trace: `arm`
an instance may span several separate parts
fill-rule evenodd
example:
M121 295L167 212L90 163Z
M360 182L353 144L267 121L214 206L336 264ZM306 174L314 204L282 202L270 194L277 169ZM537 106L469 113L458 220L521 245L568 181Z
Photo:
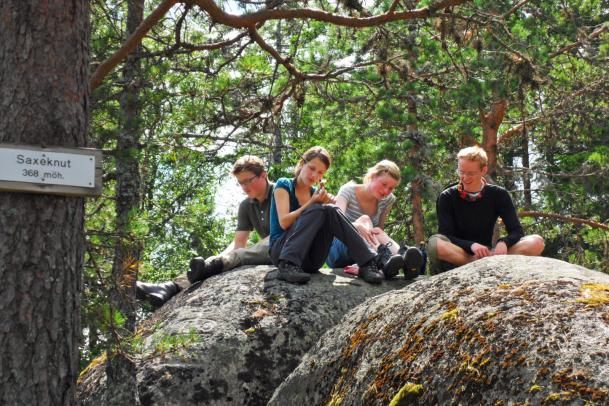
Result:
M248 245L247 244L250 234L250 231L236 231L234 239L232 245L233 245L233 249L244 248Z
M336 206L344 213L345 213L348 205L348 203L347 199L339 194L336 199Z
M248 238L249 240L250 231L236 231L235 236L233 240L219 255L224 255L236 249L243 248L247 247Z
M290 212L290 201L289 192L285 189L277 187L274 193L276 208L280 225L283 230L286 230L296 221L303 211L313 204L327 202L328 198L328 194L323 187L317 190L316 190L309 200L296 210Z
M499 239L499 242L504 242L508 249L515 244L524 236L524 232L518 218L517 212L509 195L506 190L501 190L501 197L499 201L500 206L499 209L499 214L503 221L507 229L508 235Z
M385 222L388 215L391 210L395 200L391 202L391 203L387 205L379 217L379 221L378 228L383 229L384 229Z

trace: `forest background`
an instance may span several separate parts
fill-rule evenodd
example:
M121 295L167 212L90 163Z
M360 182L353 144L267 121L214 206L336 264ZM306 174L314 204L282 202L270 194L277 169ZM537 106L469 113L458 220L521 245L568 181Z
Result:
M457 180L455 153L462 147L478 143L490 153L490 180L508 189L520 212L526 233L538 233L546 239L544 255L609 273L609 78L609 2L603 0L491 1L341 0L337 2L276 0L196 1L91 0L91 106L89 144L104 151L104 196L86 201L84 288L82 298L82 327L86 335L81 352L81 366L128 335L141 315L123 286L133 287L134 280L163 281L186 272L189 259L197 255L206 257L221 251L232 238L226 217L213 215L219 186L226 184L231 162L244 153L262 156L270 166L270 179L289 175L302 152L312 145L324 145L335 159L328 175L328 189L335 192L345 181L359 180L367 168L383 158L394 160L402 169L402 182L395 192L397 199L386 226L397 241L421 242L436 231L435 200L440 190ZM269 11L277 11L276 18L253 18ZM298 12L303 7L321 10L319 14ZM128 38L141 45L120 48Z

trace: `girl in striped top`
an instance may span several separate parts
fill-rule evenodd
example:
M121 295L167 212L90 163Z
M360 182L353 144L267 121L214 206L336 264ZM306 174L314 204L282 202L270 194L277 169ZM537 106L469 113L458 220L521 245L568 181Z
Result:
M416 277L423 262L422 253L416 248L406 246L402 247L384 232L385 221L396 199L392 192L400 181L400 170L394 162L387 160L382 160L368 170L363 179L363 185L350 182L342 186L336 198L336 205L342 210L349 221L351 221L364 240L381 255L387 257L383 270L387 278L394 277L403 267L405 277L410 278ZM338 240L334 240L326 263L331 267L342 267L354 263L346 246Z

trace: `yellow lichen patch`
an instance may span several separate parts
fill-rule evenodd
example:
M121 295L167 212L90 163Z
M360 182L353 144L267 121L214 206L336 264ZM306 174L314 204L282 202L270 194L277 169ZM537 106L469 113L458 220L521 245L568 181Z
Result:
M609 285L603 284L586 283L581 286L581 289L585 289L595 291L604 291L609 292Z
M423 389L423 385L411 383L405 384L392 399L389 404L389 406L401 406L411 404L413 400L422 395Z
M440 320L452 319L456 319L459 313L459 310L456 308L445 312L440 316Z
M535 393L541 390L541 387L538 385L532 385L529 389L528 393Z
M80 383L82 379L84 379L89 372L98 365L102 364L106 364L105 363L107 359L107 355L105 351L101 355L93 359L85 368L79 375L78 379L78 383Z
M337 395L334 395L326 405L327 406L340 406L342 402L342 398Z
M560 400L561 396L561 394L559 393L550 393L545 399L545 401L555 401Z
M578 298L575 302L584 303L588 307L592 307L594 308L605 304L609 304L609 285L603 284L587 283L581 285L580 290L582 297Z
M609 304L609 297L606 293L602 292L594 291L587 291L583 292L582 291L583 297L577 299L576 301L584 304L588 307L596 307L600 306L604 304Z
M484 317L485 320L487 320L491 319L497 315L497 312L493 311L489 311L491 312L486 312L483 317Z
M501 284L497 286L499 289L509 289L512 287L508 284Z

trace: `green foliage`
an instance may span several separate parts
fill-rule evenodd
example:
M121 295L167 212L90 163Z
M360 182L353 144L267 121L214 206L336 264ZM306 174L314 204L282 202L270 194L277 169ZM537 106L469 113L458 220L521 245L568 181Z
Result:
M325 145L334 156L327 189L335 192L350 179L359 182L367 169L383 158L394 160L401 169L402 181L394 193L398 199L385 226L396 241L414 242L413 181L422 183L424 236L436 233L435 196L455 180L455 153L463 146L483 141L482 120L496 100L505 100L508 106L498 132L498 172L494 181L510 190L517 207L609 222L609 135L607 91L607 32L597 38L581 39L608 20L606 4L598 0L580 0L523 2L476 0L448 10L439 10L433 18L389 23L379 27L355 29L312 20L268 21L258 29L261 36L303 73L319 74L353 65L358 66L322 80L299 81L258 46L247 44L248 37L222 49L194 51L186 47L174 48L176 21L186 9L178 6L145 37L141 54L141 86L137 124L143 129L138 148L119 148L118 140L126 124L121 122L121 99L128 85L117 68L92 95L90 137L93 146L104 149L104 196L86 203L86 241L82 323L87 332L83 360L97 356L108 337L108 325L120 326L125 322L107 313L107 287L118 237L138 243L144 248L137 262L140 280L163 281L184 273L192 255L210 256L222 250L233 237L229 219L215 216L214 197L235 158L246 153L256 154L271 162L270 177L290 176L301 153L312 145ZM542 234L546 240L546 255L608 272L608 233L583 225L523 217L525 232ZM90 51L95 65L110 56L123 42L127 4L120 2L93 2ZM142 181L140 206L128 214L131 221L122 236L117 233L115 175L118 158L137 158ZM214 23L194 6L183 19L182 42L194 44L217 43L234 37L237 31ZM391 0L366 5L366 13L373 14L388 10ZM159 343L159 351L182 345L176 337ZM502 139L504 132L524 122L527 130ZM234 6L249 11L256 10L256 5L237 2ZM312 2L308 6L328 9L334 5ZM434 4L435 0L417 2L416 8ZM528 168L523 168L524 157L529 158ZM561 51L581 40L581 45Z

